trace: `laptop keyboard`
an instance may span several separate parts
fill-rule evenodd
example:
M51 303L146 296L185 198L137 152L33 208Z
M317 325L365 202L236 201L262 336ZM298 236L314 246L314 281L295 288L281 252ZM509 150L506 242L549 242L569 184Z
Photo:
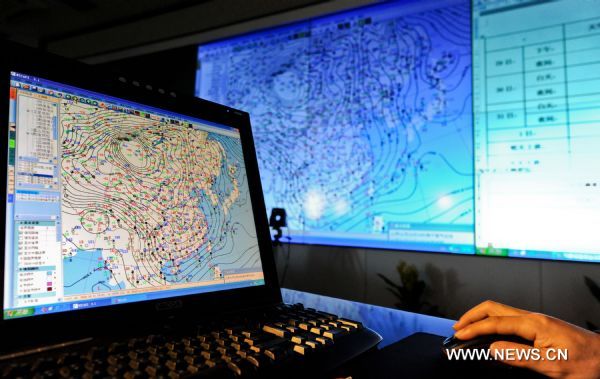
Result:
M189 377L210 378L262 377L281 366L316 356L329 349L345 337L363 329L361 323L297 305L280 305L268 311L252 317L241 317L221 322L198 326L194 333L175 333L141 336L107 344L90 345L62 352L41 354L4 363L0 368L1 377L46 378L104 378L113 377L132 378L151 377L176 379Z

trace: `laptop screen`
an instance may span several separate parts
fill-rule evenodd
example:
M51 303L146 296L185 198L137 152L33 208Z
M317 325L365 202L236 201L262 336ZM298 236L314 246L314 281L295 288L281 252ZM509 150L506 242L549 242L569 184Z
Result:
M6 228L3 318L7 319L245 287L263 285L264 280L239 133L237 129L24 74L11 72Z

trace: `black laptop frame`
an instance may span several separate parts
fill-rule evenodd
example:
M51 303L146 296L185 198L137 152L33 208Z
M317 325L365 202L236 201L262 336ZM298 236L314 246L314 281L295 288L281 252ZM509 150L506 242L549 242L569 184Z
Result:
M185 325L216 318L228 313L281 303L281 294L278 282L268 223L248 113L204 100L172 93L167 88L159 94L157 85L135 82L134 78L106 73L96 68L10 43L2 42L0 62L0 92L5 94L4 100L0 100L0 121L5 131L0 137L0 167L4 168L0 179L1 213L6 217L8 136L10 71L38 77L181 114L233 127L240 131L249 189L265 281L264 285L131 303L5 320L0 320L1 351L9 351L27 346L53 343L87 337L112 336L124 336L159 327L167 323ZM6 253L4 249L0 257L0 295L4 304L4 263ZM4 247L6 226L2 225L1 230L2 242Z

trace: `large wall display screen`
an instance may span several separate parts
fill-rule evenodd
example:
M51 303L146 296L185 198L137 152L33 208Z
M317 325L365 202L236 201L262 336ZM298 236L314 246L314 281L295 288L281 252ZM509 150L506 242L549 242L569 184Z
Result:
M600 180L593 172L598 172L600 127L599 75L600 49L600 0L528 1L519 0L485 1L391 1L199 45L196 95L250 112L267 208L285 207L292 242L438 252L600 262L600 220Z

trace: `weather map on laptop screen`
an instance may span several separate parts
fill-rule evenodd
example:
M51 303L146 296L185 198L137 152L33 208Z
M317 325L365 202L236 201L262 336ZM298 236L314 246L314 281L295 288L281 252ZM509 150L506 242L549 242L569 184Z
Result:
M4 318L11 318L265 284L263 276L239 132L234 128L197 119L19 73L13 73L11 77L5 271Z

